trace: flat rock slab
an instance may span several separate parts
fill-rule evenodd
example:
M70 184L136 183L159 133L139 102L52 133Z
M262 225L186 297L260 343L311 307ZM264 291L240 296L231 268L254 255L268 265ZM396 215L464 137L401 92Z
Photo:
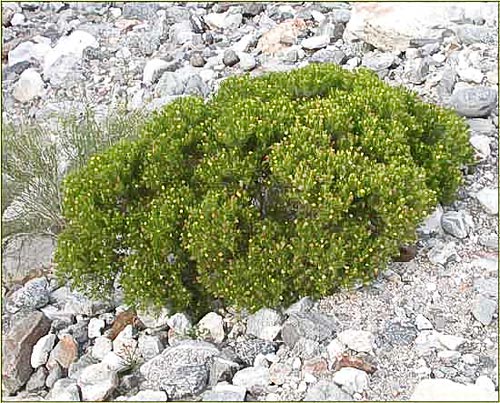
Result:
M319 342L325 341L334 337L338 326L338 322L334 317L315 312L298 312L290 315L283 325L282 332L282 336L283 340L288 347L293 348L300 338L304 338Z
M26 314L17 316L12 325L9 331L3 340L2 351L2 373L4 390L8 393L14 393L20 389L28 380L33 371L31 364L31 356L33 348L40 338L46 335L50 329L50 321L42 312L36 311Z

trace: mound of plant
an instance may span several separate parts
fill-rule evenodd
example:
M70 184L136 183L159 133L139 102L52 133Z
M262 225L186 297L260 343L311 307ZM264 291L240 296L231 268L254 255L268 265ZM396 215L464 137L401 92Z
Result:
M227 79L209 102L195 97L180 98L155 115L136 141L124 141L91 158L87 165L68 177L64 185L63 213L66 225L59 238L56 258L60 277L79 289L100 297L111 291L117 278L123 288L126 302L133 305L169 305L175 310L200 307L212 300L253 310L260 307L287 304L305 295L320 297L360 281L369 282L398 252L400 245L414 241L416 227L438 202L450 202L461 181L461 166L472 161L466 125L454 112L421 102L415 94L403 88L391 88L366 69L350 73L333 64L315 64L286 73L272 73L255 78L245 75Z

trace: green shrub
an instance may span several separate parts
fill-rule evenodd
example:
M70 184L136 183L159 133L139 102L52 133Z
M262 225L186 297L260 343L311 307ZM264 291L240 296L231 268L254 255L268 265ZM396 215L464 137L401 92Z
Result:
M312 65L287 73L273 73L257 78L242 76L227 79L210 102L191 97L176 100L154 116L136 142L124 141L90 160L87 166L67 178L63 208L66 225L57 247L58 274L78 288L99 295L110 291L117 275L124 290L127 303L138 306L170 304L175 310L205 306L212 299L248 309L289 303L304 295L319 297L359 281L369 282L398 251L399 245L415 240L415 227L439 201L450 202L461 180L460 166L472 161L465 122L451 111L423 103L407 89L389 87L368 71L348 72L335 65Z

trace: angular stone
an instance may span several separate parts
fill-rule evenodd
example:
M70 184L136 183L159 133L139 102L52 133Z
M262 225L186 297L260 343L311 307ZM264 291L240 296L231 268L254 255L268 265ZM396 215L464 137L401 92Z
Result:
M67 378L63 378L56 381L52 389L46 397L46 400L51 401L81 401L80 394L80 390L75 380Z
M88 338L92 339L100 337L102 334L102 330L103 328L104 330L105 324L104 320L96 318L91 318L88 325Z
M54 346L56 339L56 334L48 334L40 338L33 348L31 356L31 365L33 368L37 368L45 364L47 361L49 354Z
M288 347L293 348L297 341L302 337L315 341L320 342L333 338L335 334L338 324L337 320L335 318L320 313L312 312L300 312L291 314L284 324L281 331L283 340Z
M225 66L231 67L237 64L240 60L240 59L238 55L234 50L230 49L229 49L224 52L223 58L223 62Z
M470 45L480 43L491 45L498 45L498 40L497 31L493 28L482 26L467 24L457 26L456 32L459 39L462 43L466 45Z
M484 159L488 157L489 156L491 151L490 146L490 139L488 136L484 135L472 135L470 138L470 144L473 146L480 158Z
M291 366L284 363L276 362L271 365L269 369L269 375L270 381L276 385L283 385L286 381L292 370Z
M70 364L76 361L78 357L78 344L73 337L69 335L64 335L59 341L54 348L50 354L47 364L47 368L51 369L55 364L55 362L59 363L63 368L69 368Z
M310 58L310 62L319 63L334 63L340 65L344 64L347 59L345 53L341 50L337 50L321 49L314 53Z
M484 188L476 194L476 197L479 202L487 213L493 215L498 215L498 188Z
M95 339L94 344L92 347L91 352L92 356L98 360L102 360L106 355L107 354L112 351L113 347L113 343L112 342L109 338L101 336Z
M348 347L337 338L336 338L330 342L327 346L327 352L329 357L331 361L336 362L340 359L347 348Z
M494 313L497 309L497 303L490 299L483 296L478 296L474 301L472 305L472 309L471 311L474 318L484 325L487 326L492 322Z
M359 352L373 353L374 337L372 333L366 331L356 330L352 330L350 329L339 333L337 336L340 341L348 347L353 350Z
M270 369L263 367L249 367L241 370L236 373L233 378L232 383L237 386L240 386L245 388L252 393L256 393L266 387L270 384Z
M201 341L183 341L179 344L173 347L165 349L161 354L155 357L141 366L140 371L142 375L146 378L148 387L156 390L160 389L166 391L170 399L180 399L184 397L197 394L203 390L207 385L209 369L207 367L207 361L212 357L217 356L221 353L215 346L209 343Z
M478 293L496 300L498 299L498 278L494 277L495 278L479 278L474 281L474 288ZM476 262L476 266L483 268L485 264L492 264L488 262L485 262L481 265L477 264L481 262ZM492 263L497 265L496 268L498 268L498 260L493 260Z
M28 380L33 370L31 363L31 357L33 348L40 338L47 334L50 329L50 322L40 311L36 311L22 315L18 314L12 322L12 326L2 341L2 372L3 378L2 382L4 390L8 393L14 393L20 389Z
M245 397L247 392L246 388L228 384L218 384L211 390L204 392L202 396L202 401L245 401Z
M444 242L437 242L435 246L427 253L428 257L431 263L436 264L440 264L445 265L449 261L457 258L458 255L456 250L456 246L454 242L442 243Z
M241 25L243 18L242 14L238 13L234 13L230 11L223 13L210 13L204 16L204 20L211 28L226 29L236 29Z
M52 389L57 380L61 379L63 377L63 373L62 368L59 364L56 364L49 372L45 382L45 386L50 389Z
M135 339L133 335L134 331L133 325L127 325L118 335L113 341L113 351L119 356L125 359L136 353L138 343Z
M157 336L153 336L149 335L141 334L138 340L138 347L140 355L147 361L153 358L159 354L164 350L164 346L159 337Z
M113 371L110 370L102 363L87 366L81 373L77 381L77 383L81 390L82 396L82 400L99 401L103 401L115 390L119 383L118 375Z
M452 235L457 238L461 239L466 238L473 227L473 223L472 218L469 214L464 211L448 211L442 215L441 220L441 225L444 231Z
M458 114L469 118L484 117L488 117L496 106L498 93L496 89L485 87L477 87L473 88L464 88L455 90L450 99L450 103L456 110Z
M45 384L48 373L47 369L44 367L39 367L31 376L30 378L26 384L26 390L29 392L36 392L44 389L45 388Z
M247 334L249 334L261 338L270 340L261 336L267 336L266 329L270 327L280 326L283 319L281 315L277 311L270 309L266 308L262 308L254 314L249 316L247 320Z
M447 379L424 379L417 384L413 393L410 398L411 401L498 401L498 392L494 392L488 391L474 385L466 385L454 382Z
M285 312L286 315L290 315L294 313L305 312L307 312L311 310L314 305L314 301L309 297L303 297L298 301L290 306Z
M438 333L438 339L441 344L445 347L450 350L455 350L459 348L465 341L465 339L459 336L456 336L444 334L440 333L439 335Z
M424 316L421 314L416 315L415 324L418 330L433 330L433 326L431 322Z
M120 373L128 370L135 364L140 364L140 357L135 353L127 357L123 357L118 355L114 352L110 350L103 358L101 363L103 364L105 368L113 372Z
M167 69L170 64L164 60L160 59L152 59L147 62L144 68L142 80L144 84L149 85L153 84L158 81L158 80Z
M71 364L70 365L68 369L68 377L77 380L83 370L84 369L89 366L98 363L98 360L91 355L90 353L86 353L79 358L79 360Z
M367 67L367 68L377 72L388 69L395 64L397 59L395 55L391 53L380 53L370 52L363 56L362 62L362 66Z
M42 79L39 73L35 70L31 68L27 68L20 76L19 79L14 86L13 93L13 97L18 101L24 103L28 102L37 97L43 96L45 92L44 84Z
M234 375L240 368L239 364L230 360L220 357L214 357L210 366L209 379L208 386L214 386L218 383L222 381L231 381Z
M328 371L328 364L325 358L319 357L315 357L305 360L302 367L302 374L310 374L314 376L321 376L325 375Z
M203 317L198 323L198 327L199 331L203 334L208 341L212 341L216 343L221 343L224 339L225 336L223 324L223 318L219 315L213 312L210 312Z
M493 133L495 133L496 129L492 122L490 120L486 119L468 119L468 123L471 130L472 134L479 135L485 135L492 136Z
M252 55L248 53L240 52L238 53L239 63L239 67L244 71L249 71L253 70L256 66L257 63L253 55Z
M327 35L322 35L320 36L315 36L308 38L304 39L301 43L301 45L304 49L309 50L316 50L324 48L330 43L330 37Z
M267 354L274 353L277 349L277 345L274 343L269 341L258 339L245 339L247 340L238 341L232 345L234 352L237 361L247 366L252 366L258 354Z
M316 384L310 387L306 395L303 400L306 401L353 401L352 397L345 392L333 382L324 380L321 380Z
M332 380L337 384L343 387L347 392L351 394L356 393L363 393L364 390L368 389L369 379L367 374L363 371L355 368L347 367L343 367L338 371L334 374Z

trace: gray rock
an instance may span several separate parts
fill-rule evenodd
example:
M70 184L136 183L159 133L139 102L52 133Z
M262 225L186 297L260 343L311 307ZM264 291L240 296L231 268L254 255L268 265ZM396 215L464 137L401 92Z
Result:
M157 336L153 336L149 335L141 334L138 340L138 347L140 355L147 361L153 358L159 354L164 350L164 346L159 337Z
M2 340L2 373L3 377L2 382L4 390L8 393L14 393L20 389L28 380L33 370L31 363L31 356L33 348L40 338L47 334L50 328L50 321L39 311L22 314L17 314L12 322L12 326Z
M52 389L57 381L63 377L63 373L62 368L57 362L51 369L48 374L45 382L45 386L50 389Z
M30 41L22 42L8 53L8 66L13 67L19 64L23 63L27 63L30 65L35 63L42 64L45 56L51 49L50 40L47 42L35 43Z
M270 378L269 369L264 367L249 367L241 370L236 373L233 378L232 382L234 385L243 387L252 393L257 393L263 389L270 384Z
M202 67L206 64L206 60L204 58L199 52L196 52L192 54L190 58L190 64L194 67Z
M269 338L269 328L273 328L277 327L280 328L281 323L283 319L281 315L277 311L270 309L266 308L262 308L254 314L249 316L247 320L247 334L249 334L263 339L272 341L273 338Z
M45 277L39 277L41 278L36 278L29 281L20 289L13 293L9 301L9 311L14 313L20 310L32 310L46 306L49 302L49 283Z
M46 380L48 373L47 369L46 368L42 366L37 369L32 375L26 384L26 387L25 387L28 392L35 392L43 390L45 387Z
M211 13L207 14L204 18L205 21L211 28L229 30L238 28L241 25L243 18L242 14L235 12L230 11L223 13Z
M490 299L483 296L479 296L474 300L471 311L474 318L484 325L487 326L492 322L494 313L497 309L497 303L493 300Z
M204 392L202 396L202 401L245 401L245 397L247 392L246 388L234 385L226 384L218 384L211 390Z
M245 339L229 345L233 349L236 361L248 366L253 365L254 361L258 354L268 354L276 352L277 348L276 343L269 341L258 339Z
M397 62L397 58L394 54L390 53L380 53L370 52L365 54L362 60L362 66L366 67L376 72L378 72L389 69L391 67Z
M397 319L393 321L389 321L385 326L383 334L388 343L393 346L405 346L409 345L414 342L416 337L418 333L416 327L408 323L403 323Z
M119 383L118 375L113 371L109 370L102 362L98 364L94 364L87 367L83 370L78 378L77 383L81 390L82 396L82 400L99 401L105 400L115 390Z
M316 50L324 48L330 43L330 37L327 35L322 35L320 36L315 36L302 40L301 45L304 49L309 50Z
M168 319L167 318L167 323L170 328L175 330L176 333L183 334L187 333L192 327L192 325L191 321L187 316L186 314L182 313L176 313Z
M246 2L242 4L243 11L242 12L244 17L254 17L258 15L263 12L265 8L265 4L264 3L254 2Z
M156 12L160 9L161 5L160 3L124 3L122 7L122 16L125 18L136 18L142 20L151 20L156 18Z
M442 231L441 223L441 219L444 212L442 206L438 205L435 211L431 215L427 217L421 225L417 228L417 232L422 235L427 236L438 234Z
M321 352L321 347L319 341L309 339L304 337L300 337L294 345L292 350L293 354L299 357L306 359L311 358L320 354Z
M192 41L196 34L192 31L192 27L191 23L187 20L172 25L169 30L169 36L170 40L173 45L178 46L183 45Z
M67 88L77 81L83 79L80 71L81 67L81 57L73 54L63 54L52 63L48 67L44 69L43 74L45 81L48 81L52 87L57 87Z
M319 63L334 63L340 65L344 64L347 59L345 53L341 50L337 50L321 49L314 53L310 58L310 62Z
M170 96L175 96L182 95L184 91L184 84L180 76L176 73L167 71L163 73L157 84L155 88L155 92L157 96L161 97Z
M334 375L332 379L334 383L335 383L343 387L344 390L351 394L356 393L363 393L364 390L368 389L369 379L367 374L363 371L355 368L348 367L344 367L337 371Z
M256 61L254 57L250 54L242 52L240 52L239 54L238 52L239 62L239 67L244 71L249 71L253 70L256 66Z
M440 97L444 99L448 99L451 95L454 89L458 77L455 68L452 66L446 65L443 71L442 77L438 84L437 88L437 92Z
M99 360L93 357L90 353L86 353L80 357L77 361L71 364L68 369L68 377L74 379L78 379L82 371L87 367L91 365L95 364L99 362Z
M462 239L467 237L469 233L473 228L473 223L472 218L469 214L464 211L448 211L442 215L441 220L441 225L444 231L452 235L457 238Z
M487 234L479 236L479 244L485 247L486 248L496 251L498 251L498 235L493 233L489 234Z
M492 122L488 119L481 119L475 118L473 119L468 119L467 121L473 134L478 135L484 135L491 136L495 134L496 133L496 129Z
M305 312L309 312L312 308L314 305L314 301L309 297L303 297L298 301L290 306L285 312L286 315L290 315L294 313Z
M56 339L56 334L47 334L39 339L38 342L34 345L31 356L31 365L33 368L37 368L45 364L47 361L49 354L54 346Z
M426 77L429 72L429 60L426 56L426 58L417 58L408 60L405 66L405 74L406 78L410 83L417 84L422 84L425 80Z
M327 43L333 43L338 40L342 38L344 32L345 26L341 23L337 23L333 22L331 18L327 18L321 22L316 32L316 36L326 36L330 42Z
M434 264L440 264L445 265L447 262L457 258L456 246L454 242L450 242L446 243L438 241L432 249L428 251L428 257L430 261Z
M334 383L330 381L322 380L317 383L311 386L303 400L306 401L353 401L352 397L346 393L341 389Z
M91 350L91 353L94 358L98 360L102 360L108 353L112 351L113 347L113 343L112 342L109 338L105 337L99 337L95 339L95 340Z
M484 209L488 214L494 215L498 215L498 189L490 188L483 188L475 196Z
M207 342L190 340L184 341L173 347L165 349L160 355L142 365L140 369L141 374L146 378L147 386L154 390L165 390L171 399L180 399L184 397L198 394L207 386L209 371L207 367L207 362L211 357L218 356L221 352L213 345Z
M237 64L240 60L239 56L238 55L234 50L230 49L224 52L223 58L223 62L225 66L231 67Z
M111 310L112 306L108 303L103 301L97 301L91 300L82 294L76 291L72 291L69 287L65 286L59 288L51 293L50 297L51 303L53 303L57 306L63 309L63 312L70 315L84 315L90 317ZM85 334L87 337L87 331L85 330Z
M468 24L463 25L459 25L456 30L457 36L461 43L466 45L470 45L479 43L483 43L489 45L498 45L498 38L496 30L493 28Z
M451 335L440 333L437 334L439 342L440 343L445 347L450 350L456 350L466 341L463 337Z
M80 394L80 390L74 379L63 378L56 381L52 389L46 397L46 400L51 401L81 401Z
M290 315L283 325L281 333L283 340L288 347L293 348L296 342L302 337L319 342L325 341L334 337L338 326L338 322L334 317L314 312L298 312Z
M39 73L35 70L31 68L27 68L20 76L19 79L14 86L13 93L13 97L18 101L23 103L28 102L34 99L34 98L43 96L45 94L45 90L43 81Z
M213 386L220 382L225 381L231 381L234 375L240 368L239 364L230 360L220 357L213 357L210 367L209 378L208 382L209 386Z
M484 87L476 87L474 88L468 88L456 89L453 93L450 100L450 104L456 109L457 113L463 116L471 118L486 117L491 114L491 113L496 106L498 92L496 89Z

